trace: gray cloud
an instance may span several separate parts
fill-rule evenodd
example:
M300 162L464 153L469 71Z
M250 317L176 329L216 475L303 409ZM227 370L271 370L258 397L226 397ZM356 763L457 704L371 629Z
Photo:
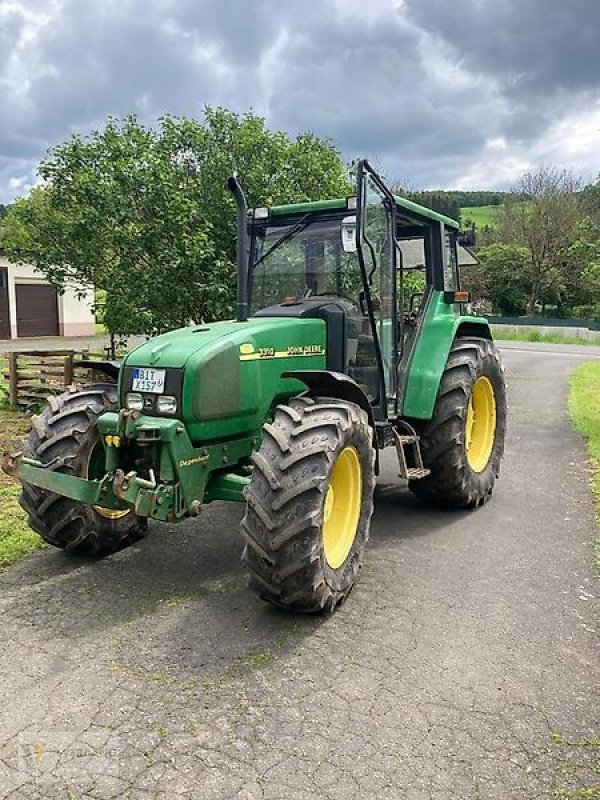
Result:
M289 0L160 0L143 4L134 0L34 0L13 0L0 8L0 44L5 57L0 60L0 202L21 193L35 180L35 168L47 148L75 132L86 132L102 124L108 115L135 113L149 123L165 112L198 117L204 104L218 104L241 110L251 107L266 115L269 125L295 134L307 128L334 141L348 160L364 154L374 159L391 179L403 178L416 187L507 184L523 169L551 160L590 175L600 171L600 148L593 142L594 123L600 129L600 7L595 0L572 0L568 5L540 0L454 0L369 0L316 0L308 5Z
M406 0L406 14L417 25L443 39L454 48L455 54L469 69L487 74L490 78L500 81L507 96L522 98L537 97L540 92L552 94L560 88L578 91L588 88L598 89L600 78L600 61L597 56L600 40L600 4L595 0L570 0L566 2L551 0L504 1L458 0L450 4L442 0Z

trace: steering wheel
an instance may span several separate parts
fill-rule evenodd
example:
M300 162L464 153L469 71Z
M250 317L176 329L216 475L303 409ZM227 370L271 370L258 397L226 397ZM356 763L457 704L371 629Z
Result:
M300 297L300 301L318 298L330 298L338 300L342 299L352 304L364 317L365 312L363 308L363 292L361 289L360 296L358 299L350 295L343 292L335 293L328 292L323 294L307 294L306 292Z

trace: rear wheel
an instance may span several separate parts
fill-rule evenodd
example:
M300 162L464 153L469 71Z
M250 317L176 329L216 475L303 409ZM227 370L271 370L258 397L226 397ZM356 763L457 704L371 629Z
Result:
M432 470L427 477L409 482L409 487L422 501L435 506L462 508L474 508L486 502L491 495L499 470L503 454L506 425L506 390L503 370L498 352L493 342L478 338L456 339L449 356L440 384L433 418L420 426L419 433L424 466Z
M366 413L354 404L336 399L301 397L277 408L273 422L264 426L264 436L260 449L252 456L255 466L251 481L246 491L246 512L241 527L246 543L243 558L249 568L252 584L265 601L290 609L303 612L332 611L343 602L355 584L361 568L373 510L374 464L373 434Z
M24 446L24 455L47 464L60 459L58 471L92 479L100 478L104 473L104 449L99 437L96 421L100 414L118 408L116 386L112 384L95 384L76 390L70 390L59 396L50 398L48 405L38 417L34 417L32 430ZM75 554L101 556L117 551L143 536L148 522L130 510L115 510L87 505L24 483L19 502L28 515L28 525L50 544Z

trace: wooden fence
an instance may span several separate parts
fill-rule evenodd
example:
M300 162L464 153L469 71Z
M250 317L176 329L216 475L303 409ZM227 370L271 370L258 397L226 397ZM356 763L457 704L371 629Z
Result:
M59 393L72 384L94 380L106 381L106 377L95 372L88 366L81 366L77 363L83 359L93 359L97 356L86 351L60 350L62 351L46 351L12 352L6 354L7 370L4 375L7 387L8 401L11 406L27 407L42 403L48 395Z

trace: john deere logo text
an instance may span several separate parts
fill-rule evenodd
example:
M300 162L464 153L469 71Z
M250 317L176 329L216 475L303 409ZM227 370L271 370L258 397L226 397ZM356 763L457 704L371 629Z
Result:
M321 344L298 345L291 345L282 350L277 350L273 347L261 347L254 349L251 345L247 344L240 347L240 361L260 360L281 358L298 357L325 355L325 349Z
M305 345L303 346L292 346L288 347L288 355L293 356L319 355L324 353L324 348L320 345Z

